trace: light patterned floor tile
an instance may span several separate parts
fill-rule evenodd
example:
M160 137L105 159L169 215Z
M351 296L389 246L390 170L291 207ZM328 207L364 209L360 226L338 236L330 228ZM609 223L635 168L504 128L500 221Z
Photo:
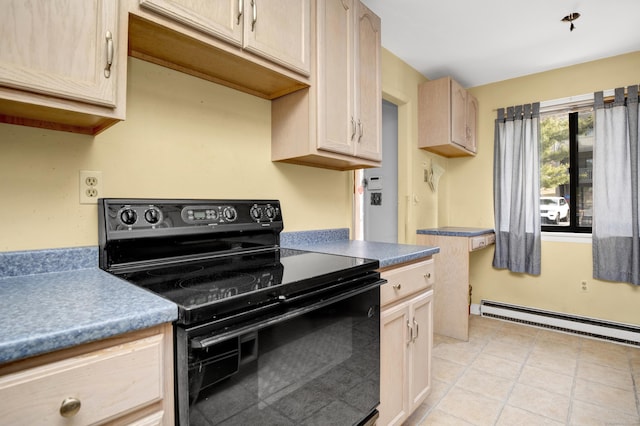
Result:
M538 413L543 416L561 422L566 422L569 413L570 399L568 396L564 396L552 393L542 389L522 384L517 384L514 388L508 400L509 405L515 407L534 413Z
M629 391L633 391L634 387L633 379L631 371L629 369L625 370L618 368L613 368L599 364L589 363L591 362L580 361L578 366L577 377L583 379Z
M574 382L574 377L552 371L546 370L531 366L525 365L517 382L530 386L536 387L553 393L570 397Z
M597 405L629 414L634 415L638 415L635 392L621 389L582 379L577 379L573 395L573 399Z
M433 379L439 380L450 384L455 382L462 373L467 367L464 365L440 358L434 356L432 359L432 373Z
M496 375L497 376L515 381L521 372L522 364L517 362L506 360L502 358L487 354L481 353L473 362L471 365L472 368Z
M539 426L561 426L565 424L564 422L558 422L534 413L529 412L525 410L507 405L504 407L496 424L498 426L530 426L534 425Z
M458 417L453 416L441 410L435 410L430 413L427 418L420 423L419 422L419 426L474 426L473 424L465 421Z
M483 395L468 391L456 386L447 393L438 405L438 409L464 420L469 423L480 426L487 425L492 425L497 419L504 402L495 400Z
M456 383L457 386L466 390L480 394L502 401L506 399L515 383L513 380L506 379L489 373L478 370L472 368L466 372Z
M580 401L574 401L572 405L571 416L569 424L575 426L636 426L640 425L640 418L636 415L623 413L617 410L604 407Z

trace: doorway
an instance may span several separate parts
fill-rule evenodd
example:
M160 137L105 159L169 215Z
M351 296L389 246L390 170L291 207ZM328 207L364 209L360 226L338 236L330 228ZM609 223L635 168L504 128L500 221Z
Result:
M398 106L383 99L382 106L382 168L364 169L363 176L363 234L364 240L394 243L398 243Z

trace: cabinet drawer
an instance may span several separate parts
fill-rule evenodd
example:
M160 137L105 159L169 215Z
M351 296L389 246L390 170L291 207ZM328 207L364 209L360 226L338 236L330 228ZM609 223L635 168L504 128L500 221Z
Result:
M381 306L394 302L419 291L432 287L435 281L434 260L431 259L426 261L386 271L381 274L382 278L387 279L387 283L381 286Z
M49 425L85 425L103 422L147 405L163 398L163 335L156 335L56 362L28 369L0 377L0 399L2 403L3 421L7 424ZM62 403L68 398L74 398L80 401L80 408L75 415L65 418L60 413Z
M490 245L495 243L495 234L491 233L493 234L488 234L469 238L469 251L473 251L482 249Z

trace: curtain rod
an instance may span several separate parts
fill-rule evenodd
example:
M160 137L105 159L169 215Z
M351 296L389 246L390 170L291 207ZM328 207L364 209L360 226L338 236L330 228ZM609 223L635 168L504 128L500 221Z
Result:
M589 94L584 94L540 102L540 112L542 113L574 108L578 108L593 105L594 97L594 93L587 93ZM616 90L612 89L603 91L604 97L614 96Z
M589 93L587 94L578 95L550 100L540 102L540 112L543 113L558 110L587 106L594 101L594 93ZM603 90L604 98L616 95L615 94L615 89ZM497 108L493 110L494 112L505 108Z

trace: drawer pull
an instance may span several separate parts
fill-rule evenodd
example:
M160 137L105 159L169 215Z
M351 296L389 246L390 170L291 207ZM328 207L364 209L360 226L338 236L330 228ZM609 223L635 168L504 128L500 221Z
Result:
M60 409L60 415L66 418L72 417L76 415L79 411L81 407L81 403L79 399L70 397L63 400Z
M424 275L424 278L429 279L431 278L431 274L432 273L428 272Z
M400 290L401 288L401 284L395 284L392 286L394 290Z

